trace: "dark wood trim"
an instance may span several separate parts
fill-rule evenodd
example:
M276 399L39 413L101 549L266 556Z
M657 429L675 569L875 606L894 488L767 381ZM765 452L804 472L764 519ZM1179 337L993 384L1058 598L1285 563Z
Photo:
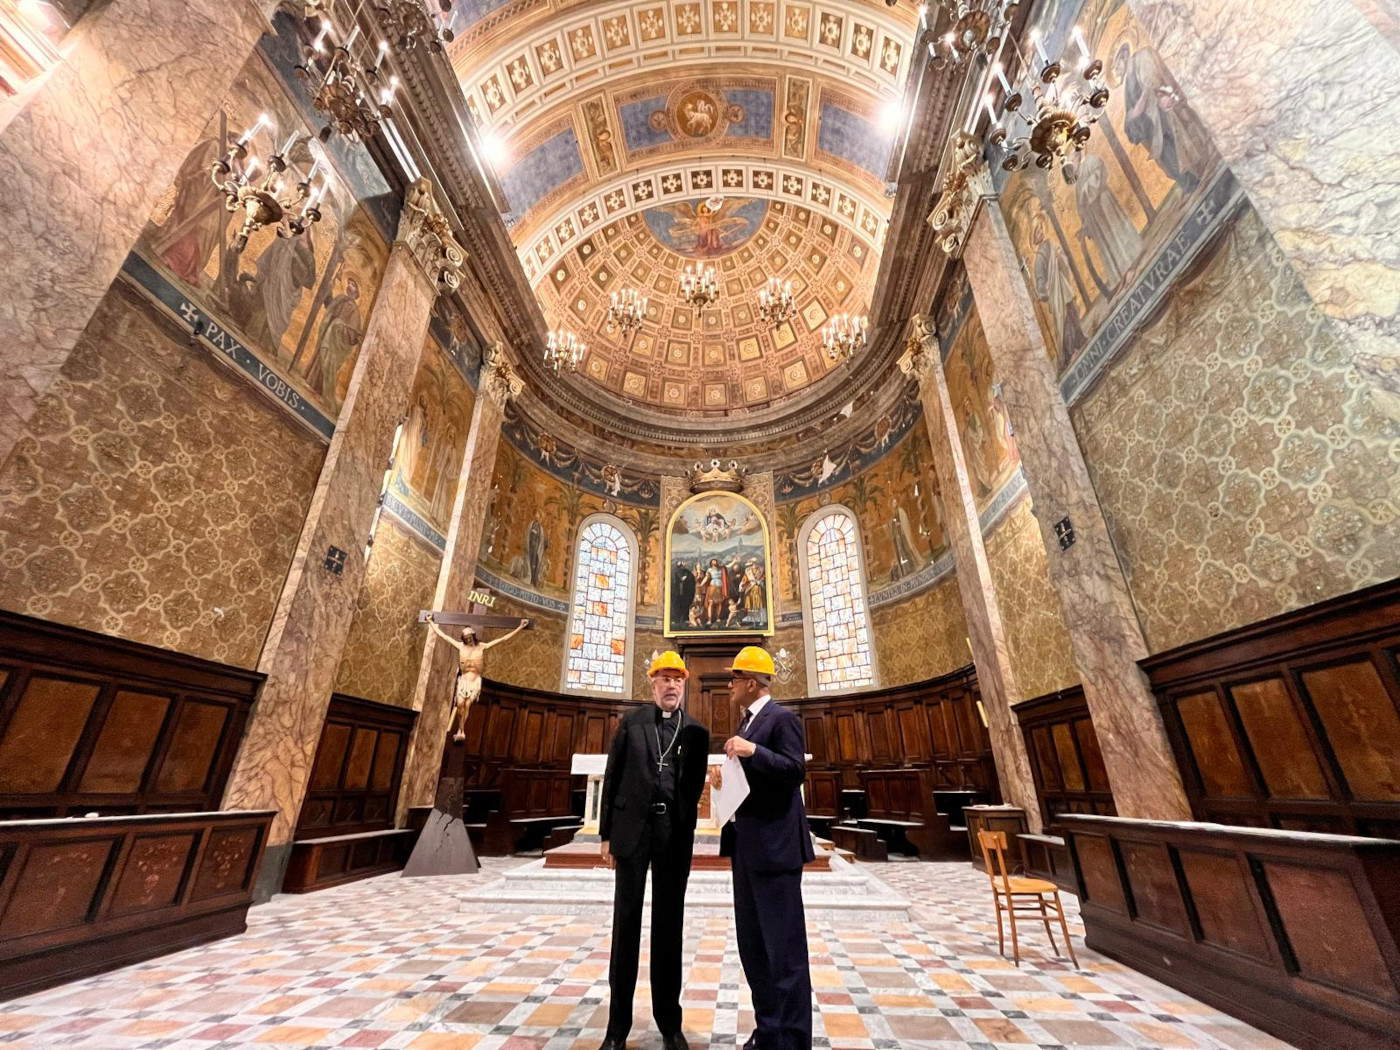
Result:
M0 749L6 746L21 710L47 724L60 725L66 709L45 707L44 693L28 693L35 681L72 683L96 691L81 725L69 720L73 740L65 755L50 751L47 757L65 762L62 772L41 791L17 784L9 791L0 785L0 816L43 818L85 814L94 810L103 814L204 811L218 809L252 705L264 679L262 674L147 645L0 610ZM83 789L87 777L109 771L99 763L101 741L119 693L136 693L164 698L165 704L143 754L125 754L116 770L130 786L120 792ZM43 757L31 739L13 745L23 752L6 756L12 766ZM196 703L221 713L218 727L180 720L198 713ZM198 786L180 789L159 786L167 774Z
M80 819L0 822L0 998L13 997L242 931L274 811L228 811Z
M1377 774L1400 748L1400 580L1394 580L1186 645L1140 661L1153 687L1193 811L1197 820L1400 838L1400 791L1395 778ZM1365 736L1347 726L1368 726Z
M1063 813L1089 813L1103 815L1116 815L1116 808L1101 753L1096 763L1086 760L1083 735L1087 733L1094 749L1098 747L1097 736L1082 686L1077 685L1013 705L1012 710L1020 727L1031 768L1042 819L1042 826L1053 833L1058 816ZM1054 742L1054 729L1059 726L1066 726L1073 747L1079 780L1083 787L1076 789L1069 787L1064 775L1063 758ZM1037 745L1037 739L1042 733L1049 742L1054 758L1054 767L1047 768L1046 757Z
M1061 819L1073 864L1089 946L1306 1050L1390 1050L1400 1026L1400 841L1198 824L1068 815Z

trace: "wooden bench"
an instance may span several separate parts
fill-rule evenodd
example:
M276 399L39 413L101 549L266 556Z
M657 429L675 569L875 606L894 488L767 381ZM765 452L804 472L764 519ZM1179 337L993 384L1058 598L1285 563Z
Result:
M931 769L899 768L859 771L859 778L866 793L867 813L856 823L878 831L887 846L906 853L910 847L925 859L967 858L966 834L953 830L953 823L948 815L937 811L934 800L936 776Z
M409 827L400 829L392 828L298 840L294 841L282 890L289 893L305 893L402 869L411 852L419 831Z
M488 815L480 831L479 854L489 856L502 856L541 846L545 838L557 827L574 823L581 825L581 816L573 810L573 777L567 769L516 769L501 770L500 808ZM475 830L469 822L469 834Z
M835 824L830 829L832 842L840 849L850 852L859 860L882 862L889 860L886 846L875 829L846 824Z
M4 916L4 936L0 938L0 999L21 995L242 932L274 811L228 811L0 822L0 858L4 858L4 879L0 881L0 915Z
M1400 841L1225 825L1063 814L1058 819L1073 861L1088 946L1306 1050L1395 1050L1400 1014Z
M1075 882L1065 839L1056 834L1037 834L1022 832L1015 835L1021 846L1020 854L1024 859L1026 873L1031 876L1052 881L1063 891L1073 894L1077 894L1077 886Z

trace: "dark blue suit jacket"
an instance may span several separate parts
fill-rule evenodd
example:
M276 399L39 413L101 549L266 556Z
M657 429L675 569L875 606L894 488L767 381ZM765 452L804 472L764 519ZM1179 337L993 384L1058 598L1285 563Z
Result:
M794 870L815 857L800 791L805 777L804 740L799 717L770 698L742 735L757 746L752 757L741 760L751 791L732 820L721 831L721 855L731 857L750 871L765 872Z

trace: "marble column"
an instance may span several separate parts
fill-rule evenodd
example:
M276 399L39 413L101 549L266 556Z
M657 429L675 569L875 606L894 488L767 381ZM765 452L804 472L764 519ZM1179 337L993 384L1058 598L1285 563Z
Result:
M1050 576L1061 602L1074 657L1103 754L1119 816L1157 819L1190 819L1190 810L1154 695L1136 662L1148 654L1145 640L1033 309L1033 304L999 207L973 205L967 212L970 228L962 256L1022 460L1024 472L1047 553ZM1063 548L1056 527L1066 520L1073 529L1073 544Z
M257 669L267 676L249 722L224 798L224 808L276 809L257 893L264 900L280 887L326 711L364 577L366 546L397 424L407 411L412 383L427 336L431 308L440 286L454 287L463 257L435 204L426 179L409 187L396 239L368 323L348 389Z
M41 396L58 375L156 205L253 50L275 4L263 0L111 0L85 13L62 43L62 60L28 91L0 130L0 270L7 287L0 303L0 463L7 458Z
M1305 287L1319 310L1331 319L1353 349L1358 369L1373 382L1391 385L1400 368L1400 238L1396 238L1393 202L1400 189L1400 156L1391 137L1400 123L1400 60L1394 16L1368 0L1295 0L1283 4L1241 0L1200 0L1168 7L1151 0L1129 0L1128 6Z
M524 383L511 368L502 345L498 343L486 352L470 427L459 470L450 527L431 606L438 610L465 611L468 592L472 589L489 500L489 493L506 403L521 392ZM457 665L457 652L424 626L425 637L413 704L419 714L406 758L398 806L399 824L409 807L433 803L445 743Z
M996 767L1005 802L1023 808L1032 830L1040 831L1040 809L1023 737L1010 706L1012 697L1018 696L999 609L985 551L978 514L971 492L968 472L940 360L939 342L930 317L914 316L900 369L917 379L944 510L944 525L953 557Z

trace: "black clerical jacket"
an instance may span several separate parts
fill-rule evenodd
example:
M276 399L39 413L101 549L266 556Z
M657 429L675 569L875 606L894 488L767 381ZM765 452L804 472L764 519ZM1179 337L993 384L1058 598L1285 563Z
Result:
M617 857L630 857L641 845L656 790L658 753L656 732L659 710L653 703L630 712L623 718L609 748L600 812L600 838L609 841L610 852ZM673 717L681 720L668 761L675 763L677 797L667 816L671 821L674 846L689 853L692 846L698 803L705 784L708 756L709 731L679 708Z

